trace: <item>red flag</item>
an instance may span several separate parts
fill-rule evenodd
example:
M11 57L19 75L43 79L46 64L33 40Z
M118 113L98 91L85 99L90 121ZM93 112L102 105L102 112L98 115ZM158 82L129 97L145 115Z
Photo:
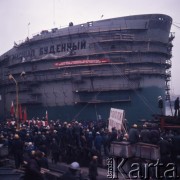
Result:
M48 126L48 121L46 119L45 124L45 126Z
M21 104L19 104L19 119L22 120L22 111Z
M10 112L10 113L13 118L15 114L13 100L12 102Z
M46 109L46 113L45 120L48 121L48 113Z
M24 108L23 121L26 122L27 118L27 114L26 107L24 107Z

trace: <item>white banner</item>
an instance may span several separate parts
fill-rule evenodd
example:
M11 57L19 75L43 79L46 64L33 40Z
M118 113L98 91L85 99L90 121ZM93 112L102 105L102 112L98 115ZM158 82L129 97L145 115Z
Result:
M124 110L120 109L111 108L110 111L109 124L108 128L111 133L113 127L114 128L115 126L116 130L120 130L122 129L122 125L124 117Z

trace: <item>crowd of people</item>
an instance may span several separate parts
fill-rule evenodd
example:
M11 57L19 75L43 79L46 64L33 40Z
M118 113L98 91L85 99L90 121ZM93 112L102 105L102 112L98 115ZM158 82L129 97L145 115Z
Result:
M27 122L20 124L20 129L17 129L16 124L0 123L0 144L8 145L9 156L14 157L15 163L15 167L18 168L24 166L26 171L25 175L26 179L33 179L36 175L36 179L42 179L40 168L44 168L49 169L48 160L51 160L55 165L59 162L65 162L72 165L68 175L76 170L81 166L89 167L89 175L90 179L96 179L98 174L97 170L97 166L101 166L103 157L109 157L110 148L112 141L128 141L131 143L135 143L140 142L156 144L160 146L161 156L166 161L168 156L172 160L174 160L176 155L180 152L177 142L180 142L180 135L173 131L161 132L156 124L150 124L146 123L139 128L135 123L127 132L129 133L118 130L114 127L111 132L108 130L106 121L96 121L86 122L88 121L80 122L77 121L67 122L58 121L50 121L48 125L42 126L32 123ZM73 169L74 165L76 168Z
M98 176L97 175L94 170L92 170L96 163L101 166L102 162L102 156L108 156L109 154L111 141L115 140L115 135L113 135L113 131L110 135L107 127L107 123L104 121L92 122L83 122L73 121L68 123L59 121L49 121L47 126L42 123L33 123L36 121L32 120L20 124L19 130L16 123L0 123L0 144L5 144L3 145L8 146L9 156L13 157L15 161L15 166L17 169L23 166L27 167L28 173L25 173L26 177L29 177L29 174L33 175L32 171L36 176L41 175L40 168L44 168L48 169L48 160L55 164L59 162L65 162L69 164L73 162L78 162L80 167L81 166L89 167L90 177ZM103 150L101 149L103 146Z
M160 149L160 152L161 162L165 164L173 162L177 163L177 158L179 154L180 156L180 145L179 147L180 139L180 131L176 130L168 129L170 130L165 130L163 131L158 128L158 124L144 123L140 129L139 130L136 124L135 124L131 127L128 134L125 139L126 140L133 144L138 142L142 142L144 143L158 145Z

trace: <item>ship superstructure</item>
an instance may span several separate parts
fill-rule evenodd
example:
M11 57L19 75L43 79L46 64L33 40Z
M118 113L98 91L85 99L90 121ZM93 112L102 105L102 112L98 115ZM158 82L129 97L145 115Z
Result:
M29 119L35 116L42 117L45 111L48 110L50 119L73 120L71 119L83 120L108 119L111 107L124 109L126 113L126 117L129 121L134 122L143 118L149 119L153 113L158 113L157 97L161 95L164 100L169 98L169 87L168 83L171 75L169 70L171 66L172 48L172 41L174 37L170 32L172 21L171 17L161 14L147 14L122 17L89 22L77 25L69 24L69 27L59 29L55 28L49 31L45 30L20 44L15 44L13 48L0 57L0 69L1 79L0 92L1 96L0 107L0 112L2 117L8 116L12 100L16 103L16 91L14 83L7 78L10 73L17 80L19 89L19 102L22 106L27 107ZM21 72L25 72L26 76L20 76Z

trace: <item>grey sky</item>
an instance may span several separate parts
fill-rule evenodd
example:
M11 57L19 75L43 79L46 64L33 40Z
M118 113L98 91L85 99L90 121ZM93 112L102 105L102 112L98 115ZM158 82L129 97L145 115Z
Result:
M13 47L14 41L18 42L25 39L28 35L28 31L30 37L35 34L43 30L50 29L54 27L60 27L67 26L71 21L75 24L99 20L103 14L103 19L131 15L139 14L160 13L167 14L173 18L173 23L180 27L180 12L179 8L180 0L0 0L0 55L4 53ZM175 33L175 38L173 42L174 46L173 48L172 67L171 71L172 73L171 87L172 91L171 94L180 94L180 85L179 81L180 71L180 28L178 28L173 25L171 31Z

